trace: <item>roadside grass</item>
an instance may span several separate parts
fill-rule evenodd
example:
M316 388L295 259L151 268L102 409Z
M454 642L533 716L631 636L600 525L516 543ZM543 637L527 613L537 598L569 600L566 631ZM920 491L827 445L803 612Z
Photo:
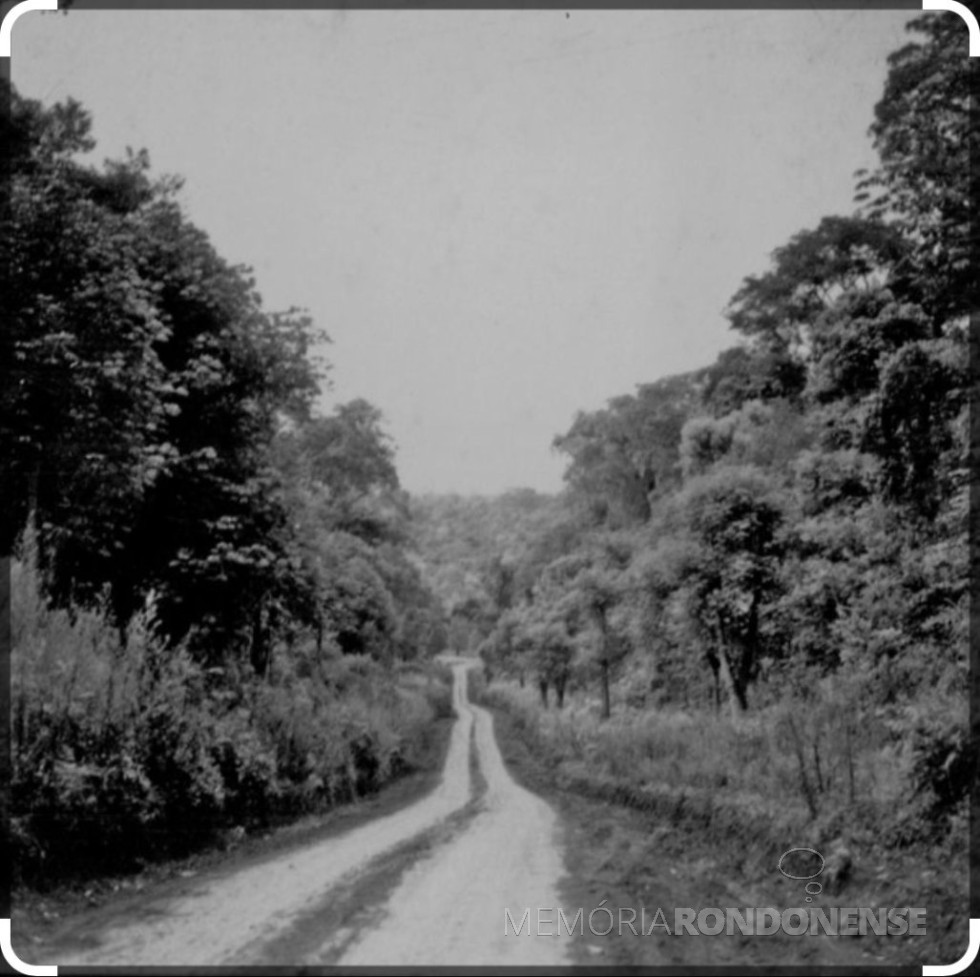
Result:
M925 937L869 936L837 940L853 964L947 963L960 958L966 947L968 927L968 866L966 802L929 828L927 801L909 787L914 765L910 749L890 735L884 718L855 731L847 699L770 706L735 723L725 715L620 708L608 721L601 721L597 702L571 700L563 710L543 710L535 691L505 680L486 687L481 675L471 674L471 698L494 711L498 741L513 772L531 788L552 796L563 810L589 801L588 821L609 822L608 833L584 823L578 828L595 848L588 861L624 899L630 889L663 889L663 881L687 877L686 905L803 907L803 882L792 882L777 871L780 855L795 847L814 848L827 857L814 907L925 907L928 921ZM653 945L639 939L619 963L655 963ZM788 937L787 952L792 954L809 945ZM615 811L632 811L633 819L619 815Z
M143 894L152 891L156 898L169 887L180 888L201 873L221 869L231 863L238 869L348 832L378 818L390 815L415 803L438 786L450 740L453 720L445 717L430 723L428 741L418 769L392 780L375 793L318 813L302 816L281 825L243 835L230 834L216 845L202 848L182 858L164 859L144 864L139 871L70 879L46 886L43 891L19 885L12 896L12 938L21 958L31 962L37 955L31 948L38 947L49 958L48 948L66 939L72 943L72 934L98 928L92 916L126 914L128 904L137 905Z
M177 860L212 847L229 847L245 838L367 797L394 780L441 764L452 708L451 671L439 663L381 663L365 657L316 652L311 643L277 650L269 675L259 679L234 661L206 669L182 648L166 647L155 633L152 606L136 616L123 638L103 610L53 610L42 600L35 559L28 553L13 562L11 577L12 640L10 729L12 769L6 839L16 893L74 883L89 890L91 880L137 872L154 863Z

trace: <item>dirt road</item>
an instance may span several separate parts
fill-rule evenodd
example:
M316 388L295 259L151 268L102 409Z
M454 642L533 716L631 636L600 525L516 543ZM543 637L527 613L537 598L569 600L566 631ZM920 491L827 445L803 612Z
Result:
M442 781L436 790L412 806L335 837L240 868L231 867L198 876L179 893L146 898L60 945L58 955L47 959L13 942L28 962L82 965L355 964L568 964L566 939L504 932L505 908L519 921L525 909L559 907L557 888L563 869L556 842L557 819L548 804L515 784L505 769L493 736L491 715L466 700L465 663L454 663L454 700L457 714ZM475 800L471 764L471 745L487 787Z

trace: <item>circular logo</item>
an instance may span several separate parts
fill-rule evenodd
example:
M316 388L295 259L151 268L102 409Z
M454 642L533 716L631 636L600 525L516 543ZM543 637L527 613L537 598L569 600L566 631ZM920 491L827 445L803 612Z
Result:
M825 859L822 854L813 849L801 847L791 849L784 853L779 860L777 867L781 874L790 879L795 880L807 880L814 879L822 873L826 864ZM794 875L784 869L783 863L786 858L797 852L806 852L815 856L820 859L820 867L817 871L810 874L800 875Z
M823 872L825 865L825 860L822 854L812 848L798 847L789 850L782 855L777 865L778 870L787 878L798 881L806 881L805 890L807 894L805 902L812 902L812 896L820 894L823 890L822 884L808 880L814 879ZM792 874L783 867L784 860L796 853L806 853L806 856L801 856L801 860L810 861L809 855L816 856L820 861L820 866L818 870L810 874ZM793 866L796 871L803 866Z

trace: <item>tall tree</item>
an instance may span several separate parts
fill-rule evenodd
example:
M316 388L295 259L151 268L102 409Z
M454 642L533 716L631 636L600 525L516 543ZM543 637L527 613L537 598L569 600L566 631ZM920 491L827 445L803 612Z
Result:
M947 321L975 312L980 296L974 266L978 230L972 213L980 190L980 178L971 164L980 150L980 108L976 100L978 69L976 59L968 57L968 34L960 17L952 12L930 12L909 22L907 28L915 39L888 57L889 70L882 99L877 103L871 131L881 164L859 183L860 198L869 217L890 220L900 231L908 252L907 269L912 280L911 299L921 302L938 332Z
M766 614L779 587L779 564L783 543L780 530L784 520L784 504L771 482L757 468L722 468L692 481L683 492L688 530L698 547L687 570L687 588L693 618L707 642L708 660L727 692L734 717L748 708L747 690L756 675L764 639Z
M553 446L570 457L565 479L574 494L585 501L597 523L614 528L648 521L651 511L651 495L675 485L679 478L678 464L681 427L699 402L699 375L682 374L639 386L636 395L611 399L607 408L590 413L579 413L569 430L554 439Z
M31 514L36 522L49 593L57 602L92 602L107 587L116 619L122 626L151 589L157 592L161 626L174 639L193 629L241 647L260 647L267 614L294 588L287 527L265 454L281 415L305 416L318 390L318 372L308 353L317 338L308 319L299 313L265 313L247 269L232 268L217 255L204 233L187 221L177 200L179 180L151 180L145 152L92 169L77 157L92 148L89 115L73 100L47 110L12 91L4 161L10 174L10 205L4 217L1 291L5 321L0 445L3 455L3 546L7 551Z
M761 276L748 276L729 303L727 314L734 329L754 342L760 351L775 358L806 359L813 339L814 323L847 292L879 289L905 252L903 241L896 229L882 221L859 217L825 217L815 229L802 231L772 253L772 268Z

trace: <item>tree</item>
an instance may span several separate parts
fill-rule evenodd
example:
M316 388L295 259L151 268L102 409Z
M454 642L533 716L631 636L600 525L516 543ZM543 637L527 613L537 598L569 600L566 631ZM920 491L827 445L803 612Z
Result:
M803 230L773 252L771 270L760 276L748 276L730 302L726 313L734 329L755 342L759 351L780 360L787 356L792 360L805 359L813 338L813 323L845 293L853 291L869 291L880 287L906 252L898 230L878 220L834 216L824 218L815 230Z
M545 570L535 590L535 604L550 604L555 608L550 623L559 620L568 634L587 649L586 660L599 675L602 719L609 718L611 711L610 685L613 673L629 650L625 627L616 612L630 588L626 572L633 554L628 539L619 534L602 534L591 538L580 549L551 563ZM592 640L586 637L587 630L592 632Z
M764 618L779 587L779 562L783 545L780 532L784 519L785 504L770 481L758 469L747 467L721 469L691 481L683 494L687 528L698 547L686 573L691 616L706 639L709 665L728 693L733 717L748 707L747 690L756 674L764 639Z
M738 409L721 417L692 417L681 431L680 467L685 479L707 471L716 464L751 464L766 468L784 468L812 438L802 411L787 400L747 401Z
M449 641L445 610L433 592L425 583L420 569L402 546L391 542L383 542L375 548L377 569L391 597L395 611L395 628L391 638L392 652L403 661L433 656L443 651Z
M289 550L289 531L266 451L281 416L305 417L318 390L319 371L308 354L318 337L307 318L297 311L266 313L247 269L231 267L219 257L204 234L184 217L176 198L179 180L151 180L145 151L94 170L75 158L92 147L89 115L73 100L48 110L12 92L4 160L10 174L10 201L4 220L1 290L6 328L2 360L3 544L7 553L29 517L35 520L49 597L59 603L94 603L107 587L114 619L122 628L150 591L157 593L160 626L173 641L194 631L197 650L208 656L216 647L251 648L254 663L264 663L268 617L294 599L299 584Z
M271 457L281 482L285 507L294 532L291 547L314 594L312 605L303 605L320 651L330 634L345 653L366 653L381 658L397 657L405 660L442 650L448 639L444 609L403 547L410 535L408 499L399 488L392 441L382 426L382 413L366 401L359 399L337 407L332 413L282 425L271 447Z
M152 478L165 447L153 432L173 407L157 346L167 338L167 327L154 304L152 284L142 279L133 245L136 216L98 203L106 181L71 162L74 154L92 149L90 118L74 100L47 111L11 92L4 163L10 178L10 195L0 242L4 331L0 371L3 522L2 545L6 554L31 513L47 543L55 529L66 546L74 545L81 575L75 587L81 599L92 599L96 580L116 556L117 533L132 523L130 502ZM147 182L138 164L114 173L139 189ZM42 561L49 565L50 545L42 546ZM62 593L73 588L61 580Z
M576 652L576 643L569 630L567 619L560 609L548 608L529 628L527 639L544 706L548 705L548 688L554 688L557 709L563 708L567 686L571 675L573 662Z
M307 441L314 465L314 473L337 494L361 496L379 487L394 489L398 487L398 478L393 461L394 451L392 440L382 426L383 415L380 410L361 397L336 407L334 415L318 425L309 425Z
M978 235L971 208L978 195L978 176L970 164L980 147L975 96L978 66L968 55L968 37L961 18L954 13L928 13L909 22L907 28L917 38L888 57L889 70L882 99L877 103L871 132L881 165L859 183L859 198L868 217L890 220L902 236L912 288L908 297L923 304L937 332L945 323L975 311L980 297L972 260Z
M568 432L555 438L552 445L571 459L564 477L574 494L586 501L597 524L615 528L648 521L651 511L651 494L668 489L678 481L678 450L682 426L699 401L698 375L682 374L639 386L636 395L613 398L605 409L591 413L579 413Z
M363 541L347 533L335 532L322 539L321 557L323 570L320 598L327 628L344 654L366 654L379 658L388 658L393 650L393 642L398 623L394 600L378 567L375 552Z
M517 675L523 688L526 665L521 656L521 632L524 624L522 611L513 607L499 617L492 631L480 646L479 654L491 676L495 673Z
M691 568L697 566L701 553L697 543L683 529L683 517L676 504L666 506L639 547L630 570L630 596L633 607L632 624L637 648L641 649L651 678L650 690L658 692L664 699L690 701L690 692L702 685L701 656L692 653L692 643L700 642L700 635L691 625L685 584ZM697 644L694 650L703 650Z
M814 337L812 356L813 366L807 393L821 404L843 399L853 404L875 392L878 386L881 362L889 355L908 343L929 337L929 324L920 306L896 302L889 288L870 292L849 294L823 316Z
M245 629L253 646L263 630L255 624L266 612L255 608L278 601L277 586L288 578L288 524L268 450L282 416L304 419L318 390L317 372L306 354L316 337L308 318L299 313L265 314L247 270L230 267L220 259L203 233L188 223L173 200L165 196L149 205L144 215L145 234L140 238L143 272L157 280L157 301L170 335L159 351L176 403L158 434L173 450L146 495L135 529L126 544L128 572L135 594L148 585L160 590L160 615L165 630L176 639L206 619L202 639L234 647ZM229 576L226 552L236 564L236 573ZM242 586L241 573L249 574L249 586ZM283 570L270 575L271 565Z
M732 449L737 421L736 415L732 413L720 418L708 417L693 417L682 428L680 453L682 471L686 479L701 473L702 474L725 457Z
M881 368L880 385L866 439L869 449L879 457L882 468L884 496L889 500L909 504L913 511L927 520L934 518L942 498L951 488L948 476L951 461L955 465L956 443L951 422L961 411L963 383L955 348L941 339L938 344L918 342L905 345L885 359Z
M798 400L806 383L807 375L806 365L795 358L785 349L770 349L759 343L734 346L720 353L715 363L706 370L702 397L704 406L714 416L719 417L741 408L747 401L783 399L793 402Z

